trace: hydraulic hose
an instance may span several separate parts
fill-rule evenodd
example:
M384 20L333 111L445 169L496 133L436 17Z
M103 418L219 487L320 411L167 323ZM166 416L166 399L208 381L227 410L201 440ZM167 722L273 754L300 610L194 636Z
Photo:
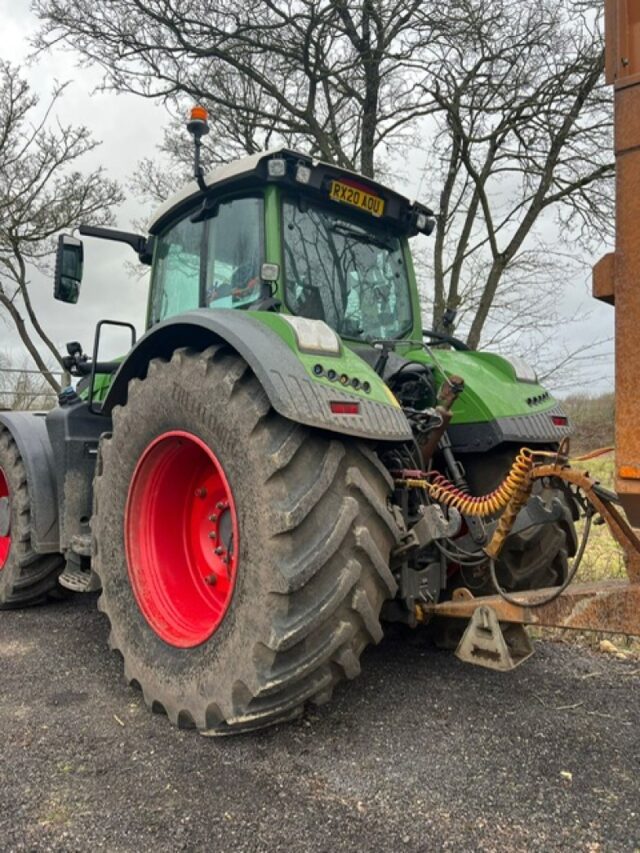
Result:
M457 487L441 474L434 472L426 478L398 480L398 485L404 485L410 488L420 488L425 490L433 501L455 508L463 515L479 517L491 516L505 508L516 493L523 487L534 465L533 451L527 448L521 448L508 473L500 485L494 491L482 496L471 496Z

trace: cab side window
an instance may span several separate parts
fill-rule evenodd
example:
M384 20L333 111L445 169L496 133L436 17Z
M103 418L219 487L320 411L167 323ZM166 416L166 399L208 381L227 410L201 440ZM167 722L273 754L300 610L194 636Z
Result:
M263 226L262 199L253 197L245 197L221 204L216 217L208 221L205 305L212 308L220 307L231 308L240 307L256 300L260 294L260 271L263 258Z
M171 316L199 307L220 308L234 308L248 305L260 297L260 272L264 250L263 205L260 197L244 197L221 203L215 216L203 222L191 223L192 211L181 221L167 230L157 241L152 279L150 321L151 325Z
M201 250L205 223L192 223L188 217L171 228L159 238L155 252L152 285L151 324L166 318L195 308L199 307Z

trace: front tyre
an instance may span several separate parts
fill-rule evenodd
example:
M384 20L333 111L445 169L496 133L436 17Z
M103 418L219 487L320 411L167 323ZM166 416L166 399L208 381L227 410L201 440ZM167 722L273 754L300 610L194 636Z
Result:
M260 728L300 715L307 701L324 702L341 679L357 676L362 649L382 638L379 614L383 601L394 594L397 587L388 567L389 555L400 534L386 502L393 486L384 468L366 447L332 438L283 419L272 410L264 392L244 361L223 345L200 353L178 350L170 362L154 360L144 381L132 380L126 406L115 409L113 436L103 440L94 493L94 566L102 581L101 607L111 622L110 642L124 657L126 678L141 685L146 702L155 709L164 709L174 723L217 733Z

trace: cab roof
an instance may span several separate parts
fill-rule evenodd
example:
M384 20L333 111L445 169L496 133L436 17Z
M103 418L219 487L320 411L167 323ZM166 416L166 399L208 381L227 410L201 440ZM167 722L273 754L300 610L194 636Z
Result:
M166 200L154 214L149 225L149 232L154 235L160 233L169 225L197 206L199 200L205 207L215 203L215 199L228 192L239 190L246 191L274 183L287 186L327 201L331 181L343 179L350 185L371 193L384 200L384 213L380 218L385 221L392 222L410 235L422 231L429 234L433 227L432 210L409 199L372 179L285 147L281 147L250 155L221 166L207 173L203 179L207 189L202 191L195 180L190 181L183 189ZM282 161L277 168L269 165L272 160ZM309 179L301 182L299 174L303 174ZM309 171L302 173L298 171L301 165Z

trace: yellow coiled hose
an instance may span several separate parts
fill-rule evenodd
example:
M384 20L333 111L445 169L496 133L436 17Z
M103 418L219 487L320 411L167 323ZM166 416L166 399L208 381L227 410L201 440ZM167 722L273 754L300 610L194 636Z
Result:
M504 480L494 491L482 496L471 496L460 489L438 472L428 479L408 479L397 482L410 488L424 489L433 501L455 508L463 515L481 517L490 516L505 508L514 494L523 486L533 467L534 461L533 451L525 447L520 450Z

